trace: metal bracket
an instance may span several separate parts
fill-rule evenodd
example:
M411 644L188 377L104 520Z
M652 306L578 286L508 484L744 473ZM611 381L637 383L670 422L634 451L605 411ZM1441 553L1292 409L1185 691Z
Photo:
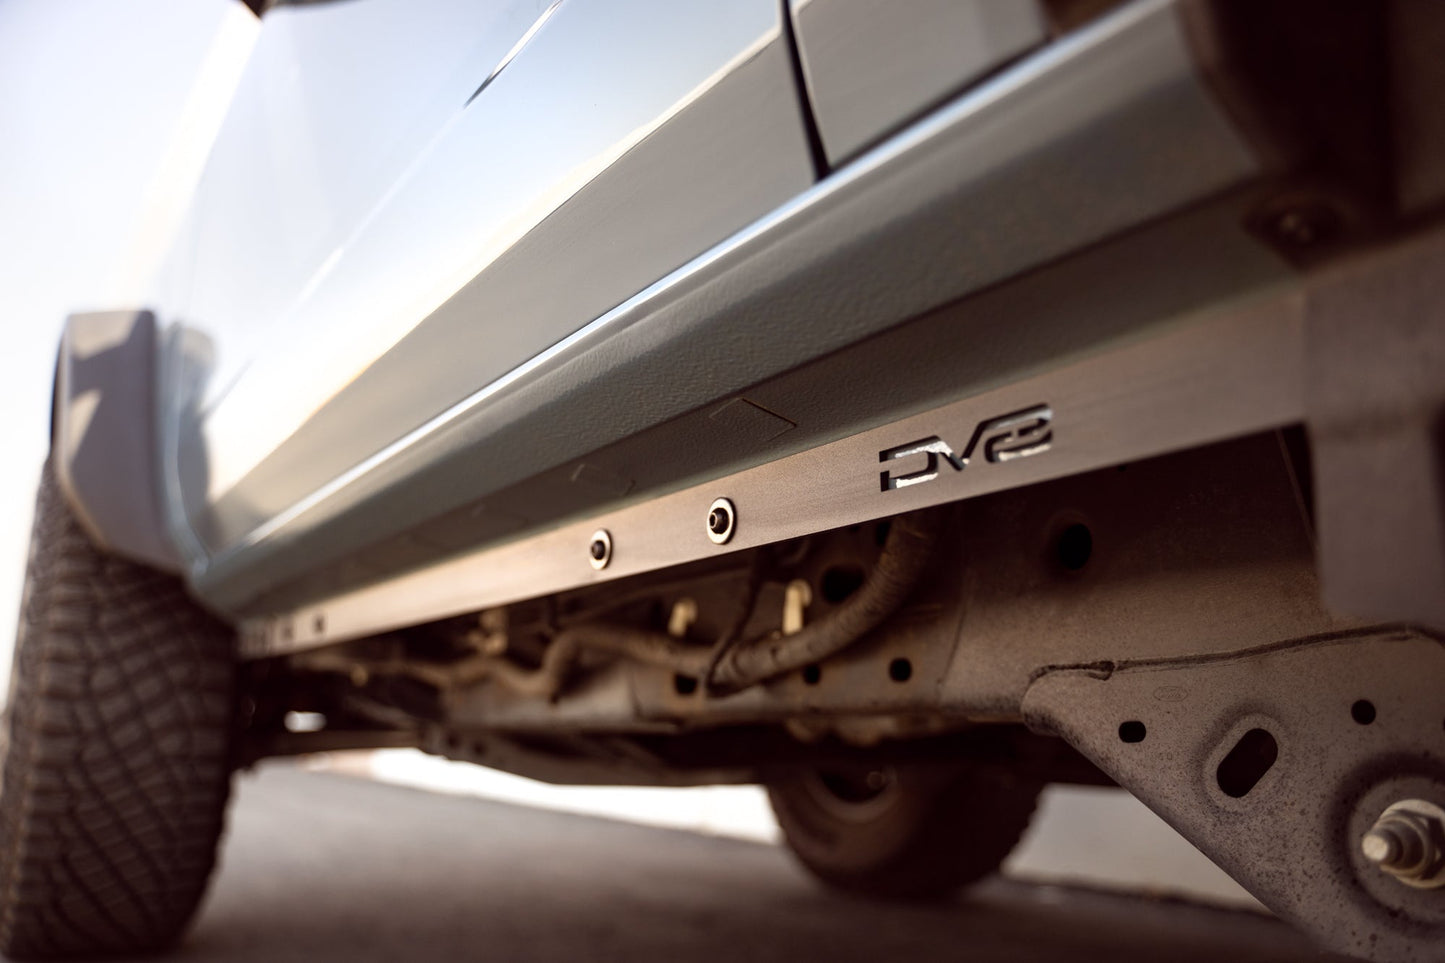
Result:
M1061 736L1160 815L1277 913L1310 931L1328 946L1374 960L1445 961L1445 892L1406 887L1364 856L1360 843L1386 809L1400 799L1445 800L1445 644L1403 630L1387 634L1319 639L1205 658L1063 667L1043 671L1030 686L1022 705L1029 725Z

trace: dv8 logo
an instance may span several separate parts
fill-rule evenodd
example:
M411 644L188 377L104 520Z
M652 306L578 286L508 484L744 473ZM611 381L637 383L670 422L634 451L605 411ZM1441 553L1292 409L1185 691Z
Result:
M895 475L890 469L880 472L881 491L886 492L931 481L939 476L941 459L956 471L963 471L978 451L988 463L1004 462L1044 452L1050 448L1052 440L1052 409L1046 404L1040 404L1017 412L988 419L978 424L962 454L957 453L938 436L932 436L878 452L880 464L919 455L926 456L926 464L914 471Z

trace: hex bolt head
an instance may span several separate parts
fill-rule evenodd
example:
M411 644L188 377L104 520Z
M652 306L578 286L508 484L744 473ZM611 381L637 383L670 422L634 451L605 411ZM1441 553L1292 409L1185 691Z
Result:
M1418 888L1437 888L1445 886L1445 810L1424 800L1410 799L1396 802L1384 811L1374 825L1361 839L1361 853L1368 861L1406 885Z
M1271 204L1272 210L1266 214L1262 226L1274 242L1290 249L1303 250L1331 240L1341 233L1344 225L1340 212L1326 200L1319 198L1294 197L1277 199Z

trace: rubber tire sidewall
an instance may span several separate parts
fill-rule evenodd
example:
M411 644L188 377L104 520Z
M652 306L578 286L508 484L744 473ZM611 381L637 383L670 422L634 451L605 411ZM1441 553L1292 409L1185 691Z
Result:
M237 671L233 632L189 599L179 579L104 553L93 544L76 520L47 462L38 495L5 721L3 780L0 784L0 951L16 960L153 952L172 944L193 916L213 868L230 788Z
M829 887L856 894L893 899L931 899L943 897L997 870L1026 829L1042 786L993 769L986 772L959 765L912 764L890 767L895 785L895 801L868 819L842 819L833 808L819 803L814 772L804 771L768 783L769 800L789 848L801 864Z

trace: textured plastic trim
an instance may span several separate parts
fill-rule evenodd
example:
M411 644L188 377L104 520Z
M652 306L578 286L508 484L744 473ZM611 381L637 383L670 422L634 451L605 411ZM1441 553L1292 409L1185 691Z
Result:
M57 367L52 443L58 479L67 499L89 536L106 551L168 571L180 571L179 557L168 536L160 501L160 481L155 409L156 322L150 311L114 311L70 315L63 331Z

